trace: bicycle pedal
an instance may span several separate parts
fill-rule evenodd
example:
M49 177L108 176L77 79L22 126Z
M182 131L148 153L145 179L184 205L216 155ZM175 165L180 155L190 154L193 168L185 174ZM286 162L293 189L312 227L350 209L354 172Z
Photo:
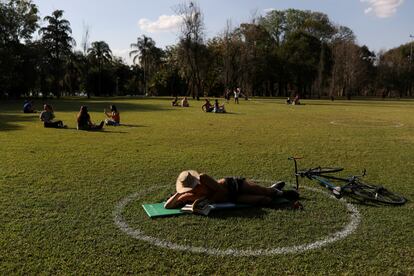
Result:
M341 187L335 187L332 191L333 195L338 199L342 198L342 196Z

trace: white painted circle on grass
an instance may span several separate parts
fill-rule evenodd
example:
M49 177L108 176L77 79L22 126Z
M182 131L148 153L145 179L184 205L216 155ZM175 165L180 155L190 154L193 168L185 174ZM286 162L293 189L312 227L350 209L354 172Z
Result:
M150 189L142 192L138 192L130 195L121 200L116 206L113 212L113 217L115 225L122 231L128 235L136 239L147 242L155 246L167 249L174 250L197 253L202 253L217 256L267 256L279 254L284 254L301 253L310 250L317 249L345 238L356 230L361 220L360 214L357 208L343 199L338 200L346 206L347 210L350 214L350 222L341 230L331 234L324 238L310 243L286 247L279 247L268 249L253 249L245 250L229 248L227 249L222 249L203 247L199 247L187 245L182 245L147 235L139 229L130 227L121 214L127 205L133 202L146 193L164 187L159 187L156 189ZM306 187L302 187L306 189L324 194L330 198L337 200L336 198L323 191L317 189Z
M365 121L360 122L363 124L359 125L354 125L351 123L341 120L333 120L335 121L331 121L330 124L337 125L352 127L359 127L363 128L370 127L368 128L385 127L390 127L397 128L402 127L405 125L403 123L397 122L376 121L368 122L370 121Z

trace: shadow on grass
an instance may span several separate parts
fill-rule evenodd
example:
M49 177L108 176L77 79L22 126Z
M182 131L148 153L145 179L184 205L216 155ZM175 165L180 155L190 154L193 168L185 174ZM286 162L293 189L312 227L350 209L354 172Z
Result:
M141 125L127 124L120 124L120 127L125 127L134 128L143 127L147 127L149 126Z
M394 207L402 206L409 201L408 200L406 197L406 202L403 204L389 204L378 202L363 199L357 196L347 195L349 196L343 197L346 201L348 203L361 206L374 207L383 207L385 206ZM305 202L310 203L314 202L316 205L318 201L316 198L312 198L302 197L301 195L300 201L304 201Z
M245 207L247 208L236 209L224 210L220 210L214 211L209 214L209 217L215 219L223 219L239 217L239 218L260 219L264 217L267 213L267 212L264 208L260 207Z
M120 131L116 131L106 130L104 129L100 131L99 132L107 134L127 134L130 132Z
M80 133L96 133L113 134L128 134L129 132L122 131L110 130L103 128L104 129L87 130L79 130L76 128L67 128L65 129L75 130Z
M81 106L87 106L90 113L91 112L103 112L105 109L109 110L109 105L114 104L116 105L122 116L122 112L131 111L142 112L165 111L169 111L171 110L168 105L164 105L149 103L142 103L138 100L133 103L127 102L127 99L123 100L109 99L95 99L91 100L79 99L69 99L71 100L64 99L58 100L48 101L48 103L52 104L57 112L61 111L64 112L79 112Z
M375 208L382 207L399 207L405 205L408 201L407 197L406 200L406 202L402 204L390 204L379 202L372 201L363 199L356 197L347 196L346 199L347 202L353 204L362 206L375 207Z
M245 115L245 113L240 113L232 112L220 113L208 112L204 112L202 113L213 114L214 116L216 115L220 116L221 115Z
M134 99L134 103L128 102L132 99L122 98L112 98L82 99L78 99L48 99L44 100L40 99L35 99L33 105L36 110L42 110L45 103L51 104L53 106L56 113L63 112L71 112L78 113L81 106L87 106L90 112L103 112L104 109L109 109L109 105L115 104L122 115L123 111L149 112L156 111L172 111L169 104L165 103L153 103L146 100L138 99ZM3 112L21 112L23 105L23 100L8 100L0 102L0 110Z
M39 115L35 113L26 114L22 113L21 115L19 114L8 114L0 113L0 131L7 131L20 130L24 128L23 126L19 125L19 123L32 122L40 119L38 117Z
M210 213L209 217L216 219L224 219L237 217L241 218L256 219L261 219L268 214L269 210L282 210L295 211L292 208L292 203L283 203L285 204L280 204L264 207L254 206L237 209L223 210L217 210Z

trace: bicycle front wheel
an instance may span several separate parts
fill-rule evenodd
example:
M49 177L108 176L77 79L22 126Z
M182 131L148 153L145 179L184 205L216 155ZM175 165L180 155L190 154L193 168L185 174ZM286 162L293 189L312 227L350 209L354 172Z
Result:
M353 194L357 195L359 197L370 201L388 204L397 205L401 205L405 203L406 199L402 196L398 194L392 192L381 186L366 184L360 181L359 181L353 185L351 189Z

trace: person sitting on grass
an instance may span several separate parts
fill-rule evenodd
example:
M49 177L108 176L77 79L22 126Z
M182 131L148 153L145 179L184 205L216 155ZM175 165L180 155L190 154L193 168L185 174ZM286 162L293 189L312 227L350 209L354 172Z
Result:
M187 97L184 97L181 101L181 107L189 107L189 103Z
M210 99L205 99L205 102L203 106L202 104L202 110L205 112L212 112L214 108L213 105L212 106L209 100Z
M115 105L110 105L110 111L112 112L107 112L107 111L105 108L104 111L105 115L109 118L105 119L105 124L108 125L115 126L119 126L120 124L120 115Z
M296 95L292 103L292 105L300 105L301 103L300 102L300 98L299 94L296 94Z
M63 124L63 123L61 120L57 121L53 121L53 120L55 117L54 113L53 108L52 106L48 104L44 104L44 109L40 114L39 119L44 122L44 127L47 128L66 128L67 126Z
M34 110L33 103L33 101L25 100L24 103L23 108L23 112L26 113L36 113L36 110Z
M105 121L100 121L102 122L98 125L95 125L95 124L91 122L90 116L88 112L88 110L86 106L81 106L80 111L77 116L77 129L80 130L99 130L103 128L104 122Z
M256 184L252 181L241 178L230 177L217 180L205 174L192 170L187 170L180 173L176 181L176 193L168 199L164 206L165 208L170 209L180 208L188 204L192 204L197 200L207 199L211 203L233 203L248 204L260 206L270 206L274 198L281 197L296 201L299 197L299 193L295 190L282 191L285 182L277 182L269 187L264 187Z
M176 96L171 103L171 106L176 107L174 106L179 106L178 97Z
M216 98L214 105L213 112L216 113L226 113L225 108L223 103L223 105L219 105L219 103L217 99Z

